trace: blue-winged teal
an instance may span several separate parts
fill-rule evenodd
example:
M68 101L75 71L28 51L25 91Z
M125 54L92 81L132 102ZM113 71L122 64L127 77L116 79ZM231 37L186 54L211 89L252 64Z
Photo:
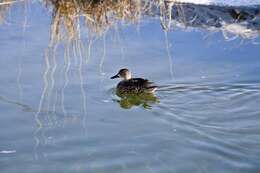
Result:
M154 83L147 80L148 79L138 78L132 78L130 71L127 69L122 69L114 76L110 78L112 79L116 78L120 78L124 79L122 81L118 83L117 88L117 92L124 94L125 93L131 93L135 94L144 93L153 93L157 88L158 87L152 84Z

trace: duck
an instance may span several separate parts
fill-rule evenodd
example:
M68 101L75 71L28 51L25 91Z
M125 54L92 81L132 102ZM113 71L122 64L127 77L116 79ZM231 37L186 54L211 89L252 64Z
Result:
M154 93L158 87L152 82L149 81L149 80L141 78L132 78L131 72L126 68L122 68L124 69L120 69L117 74L111 77L111 79L119 78L123 78L122 79L117 85L116 89L118 94L137 94L150 93Z

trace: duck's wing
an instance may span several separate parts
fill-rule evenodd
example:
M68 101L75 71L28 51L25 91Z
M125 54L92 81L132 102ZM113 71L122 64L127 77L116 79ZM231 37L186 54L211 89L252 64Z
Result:
M142 90L143 89L153 89L158 87L154 85L154 83L146 79L140 78L132 78L134 79L130 79L133 84L134 82L136 86Z
M132 78L132 79L122 81L117 85L117 89L121 92L129 93L128 92L132 93L146 92L150 92L154 91L157 87L153 85L154 84L146 79L140 78Z
M150 84L151 84L153 83L149 81L149 80L141 78L133 78L129 80L130 83L141 86L146 86Z

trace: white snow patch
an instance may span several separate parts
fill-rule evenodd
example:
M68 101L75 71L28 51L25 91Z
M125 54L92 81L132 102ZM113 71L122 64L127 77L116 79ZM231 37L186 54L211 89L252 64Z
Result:
M236 6L249 6L260 5L260 0L172 0L176 2L187 3L197 4L206 5L219 5Z
M260 34L258 33L260 32L249 29L242 25L237 24L233 23L235 24L227 24L223 23L222 26L223 24L222 31L224 32L228 32L241 37L244 38L255 38Z
M0 150L0 154L9 154L16 153L16 150L2 150L1 152Z

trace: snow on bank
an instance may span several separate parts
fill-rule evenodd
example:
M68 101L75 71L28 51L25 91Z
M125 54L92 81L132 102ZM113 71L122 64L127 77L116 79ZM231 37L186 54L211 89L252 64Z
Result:
M171 22L173 27L176 26L181 28L190 29L205 29L211 32L222 32L224 36L227 40L230 40L237 37L245 39L254 39L260 36L260 17L258 13L259 8L237 7L217 6L197 5L187 4L182 6L182 13L186 15L178 15L178 6L172 6L172 20Z
M172 0L174 1L184 3L200 4L203 5L217 5L234 6L251 6L260 5L260 0Z

